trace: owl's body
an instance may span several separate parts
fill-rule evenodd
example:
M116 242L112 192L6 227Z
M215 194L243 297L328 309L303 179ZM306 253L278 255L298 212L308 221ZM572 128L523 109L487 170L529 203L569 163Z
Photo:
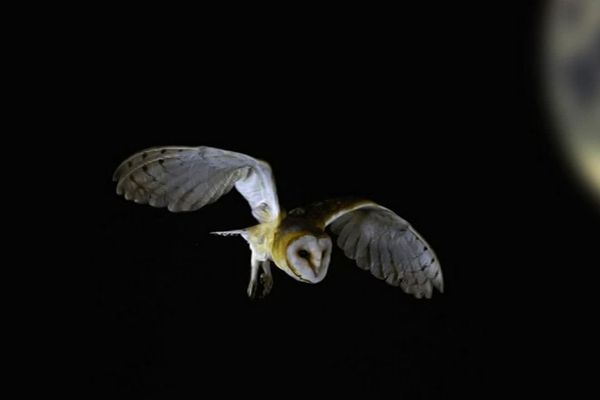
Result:
M331 253L331 237L325 232L328 217L345 210L353 209L362 205L375 204L366 200L348 198L346 199L335 199L314 203L307 206L294 209L289 212L276 227L271 250L271 259L275 262L278 267L297 279L302 281L316 283L311 280L303 279L298 277L298 271L295 270L294 263L290 263L288 252L290 245L296 240L305 236L313 237L326 242L322 242L322 246L328 247L320 258L324 265L325 270L320 269L320 264L309 258L310 268L324 273L315 277L319 282L325 275Z
M268 164L243 154L207 147L162 147L144 150L124 161L114 174L118 194L124 194L127 199L157 207L167 207L172 212L193 211L215 201L234 187L247 199L259 224L246 229L213 233L221 235L241 235L248 243L251 250L251 274L248 295L254 298L259 286L258 272L262 271L260 279L263 297L271 291L273 281L270 266L270 261L296 280L308 283L318 283L326 277L331 257L332 239L327 230L336 235L338 246L363 269L368 270L375 276L417 297L431 297L434 287L443 292L443 281L441 269L433 251L416 231L404 220L388 209L366 199L348 198L322 201L286 212L280 209L271 170Z

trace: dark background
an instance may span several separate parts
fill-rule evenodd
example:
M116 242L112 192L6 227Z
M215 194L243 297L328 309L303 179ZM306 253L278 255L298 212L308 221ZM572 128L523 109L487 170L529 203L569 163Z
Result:
M82 263L91 274L89 290L93 306L90 315L92 337L85 352L92 364L88 380L94 391L154 393L185 389L197 394L211 391L282 395L318 389L340 394L362 390L413 399L475 394L483 396L521 384L521 371L556 354L556 348L541 341L539 331L575 318L560 295L570 290L583 301L586 294L577 290L580 276L570 275L569 268L591 268L589 252L576 250L594 247L588 231L597 225L597 214L567 170L544 107L536 61L539 12L532 1L527 7L477 9L447 5L439 9L415 6L394 14L398 20L380 22L381 15L354 17L333 13L307 20L301 18L255 19L238 12L232 17L204 15L196 22L131 13L110 15L89 41L93 56L83 62L91 72L81 90L94 99L83 106L87 134L80 140L89 146L85 186L93 187L86 213L91 231L82 250ZM370 276L335 249L328 277L319 285L300 284L276 269L274 290L265 300L251 301L246 297L250 252L242 239L209 236L209 231L241 228L254 224L246 203L236 191L196 213L176 214L130 203L115 195L111 174L122 160L145 147L170 144L215 146L249 154L268 161L275 171L281 205L288 209L316 200L343 195L366 196L394 210L412 223L436 250L444 270L446 293L420 301ZM565 277L558 287L548 282L555 276Z

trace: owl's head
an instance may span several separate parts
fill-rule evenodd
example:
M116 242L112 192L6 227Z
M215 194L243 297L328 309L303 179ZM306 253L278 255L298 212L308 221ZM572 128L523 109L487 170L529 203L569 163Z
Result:
M307 233L289 242L286 250L287 266L284 270L289 275L295 279L303 282L312 283L317 283L324 279L327 273L331 256L332 246L332 240L326 235L315 235Z

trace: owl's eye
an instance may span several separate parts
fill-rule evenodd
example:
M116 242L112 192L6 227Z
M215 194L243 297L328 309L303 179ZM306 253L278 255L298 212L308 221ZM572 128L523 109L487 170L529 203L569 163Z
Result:
M309 256L309 252L303 249L299 250L297 254L298 254L299 257L304 258L308 258Z

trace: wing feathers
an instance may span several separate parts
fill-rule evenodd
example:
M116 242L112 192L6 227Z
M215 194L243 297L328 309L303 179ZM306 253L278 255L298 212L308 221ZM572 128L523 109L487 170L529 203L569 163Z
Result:
M395 272L393 260L390 249L386 240L382 236L379 241L379 245L380 259L381 269L382 273L380 279L385 279L389 276Z
M382 259L380 254L381 250L380 248L381 240L375 240L369 248L370 250L370 264L368 269L372 272L373 275L380 279L384 279L383 266Z
M372 236L366 235L360 235L357 243L356 248L355 254L353 258L356 260L359 267L366 270L369 270L370 264L369 251L369 247L372 240Z
M355 259L356 257L357 244L359 239L360 239L360 232L356 230L351 230L343 248L345 255L350 258Z
M389 284L400 287L407 293L412 294L418 298L431 298L434 287L443 292L443 280L440 266L432 249L414 229L404 220L390 210L371 202L353 200L348 204L347 211L342 210L344 203L337 200L330 203L341 205L337 209L326 202L322 202L329 211L331 215L336 214L333 218L326 214L320 217L330 223L330 227L333 233L338 235L337 243L347 256L355 260L360 268L370 270L373 275Z
M278 218L280 210L271 170L267 163L243 154L207 147L180 147L173 146L152 148L142 151L126 159L115 171L113 178L117 183L117 193L137 203L149 204L155 207L165 207L174 212L193 211L216 201L235 187L249 202L254 216L261 222L267 222Z
M145 163L147 163L157 158L166 158L183 151L193 149L192 147L178 147L172 146L170 147L156 147L147 149L135 154L123 161L115 171L113 178L114 181L118 181L127 171L133 170Z

